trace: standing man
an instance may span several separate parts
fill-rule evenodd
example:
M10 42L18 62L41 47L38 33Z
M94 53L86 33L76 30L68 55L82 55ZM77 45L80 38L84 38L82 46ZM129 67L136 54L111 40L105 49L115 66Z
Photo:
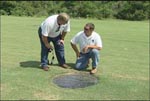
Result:
M70 20L69 15L68 15L65 13L59 13L61 14L53 15L49 17L44 21L41 24L38 30L39 38L40 38L41 48L41 67L46 71L48 71L49 67L48 66L49 62L48 58L48 54L51 49L53 49L53 48L50 42L52 42L54 47L56 56L59 64L61 67L65 68L69 67L66 64L65 58L64 47L64 39L68 31L69 33L70 29Z
M94 31L94 29L95 27L93 23L87 23L84 27L84 31L81 31L74 36L71 41L71 45L76 54L77 59L76 62L75 68L81 70L81 69L85 69L87 67L90 57L92 60L92 71L91 69L90 73L93 74L97 72L97 68L99 61L99 50L103 49L102 48L102 41L100 35ZM80 51L78 50L77 45L78 44L79 44L80 50Z

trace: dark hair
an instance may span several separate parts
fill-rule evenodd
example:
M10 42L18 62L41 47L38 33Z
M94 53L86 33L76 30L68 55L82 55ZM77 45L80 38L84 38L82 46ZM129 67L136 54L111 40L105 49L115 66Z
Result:
M90 29L94 30L95 29L95 25L92 23L87 23L86 26L90 27Z

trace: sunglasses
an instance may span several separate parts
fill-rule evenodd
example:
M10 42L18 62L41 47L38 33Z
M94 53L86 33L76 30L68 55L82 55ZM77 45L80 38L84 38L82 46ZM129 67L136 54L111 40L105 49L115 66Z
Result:
M84 27L84 30L90 30L90 28L88 28Z

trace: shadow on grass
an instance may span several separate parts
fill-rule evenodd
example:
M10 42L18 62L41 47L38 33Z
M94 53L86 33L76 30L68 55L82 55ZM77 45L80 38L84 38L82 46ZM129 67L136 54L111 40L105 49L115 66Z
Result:
M74 63L65 63L71 68L69 69L74 69L75 65Z
M40 64L40 62L38 61L26 61L24 62L20 62L20 66L24 68L37 68L41 69Z
M25 62L20 62L20 66L24 68L36 68L41 69L40 64L40 62L38 61L23 61ZM73 69L79 71L85 71L89 72L89 70L87 68L79 70L77 69L75 69L75 63L66 63L70 68L67 69ZM60 66L57 64L52 64L54 65L49 65L52 66Z

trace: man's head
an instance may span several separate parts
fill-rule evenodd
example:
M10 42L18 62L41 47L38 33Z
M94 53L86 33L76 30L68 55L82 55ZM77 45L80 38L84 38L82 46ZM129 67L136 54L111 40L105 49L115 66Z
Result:
M91 35L95 28L95 25L92 23L87 23L84 27L84 33L85 33L87 37Z
M68 23L68 22L70 18L68 14L64 13L60 13L57 18L57 21L59 25L63 25L67 23Z

